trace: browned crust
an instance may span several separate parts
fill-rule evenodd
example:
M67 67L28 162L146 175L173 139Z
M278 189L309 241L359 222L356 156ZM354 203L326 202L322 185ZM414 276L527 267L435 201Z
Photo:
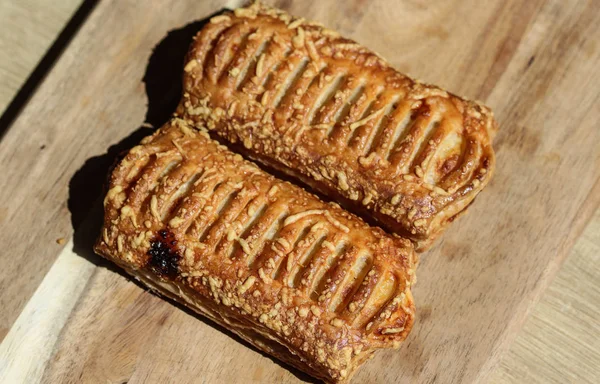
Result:
M367 212L389 230L412 239L421 251L426 249L451 221L468 206L489 181L496 163L490 139L498 128L491 111L481 104L458 97L439 88L418 82L398 72L373 52L317 24L294 18L282 11L256 4L215 17L196 37L189 51L184 74L184 95L177 111L178 115L198 127L206 127L233 143L242 143L250 156L288 173L327 194L340 197L353 212Z
M413 281L416 259L410 241L387 235L380 229L370 227L335 204L327 204L300 188L275 178L210 139L205 131L193 129L182 120L176 119L132 149L113 171L105 203L104 227L95 248L96 252L112 260L149 285L230 329L255 346L326 381L342 382L348 379L360 364L379 348L397 347L410 331L414 320L414 307L410 287Z

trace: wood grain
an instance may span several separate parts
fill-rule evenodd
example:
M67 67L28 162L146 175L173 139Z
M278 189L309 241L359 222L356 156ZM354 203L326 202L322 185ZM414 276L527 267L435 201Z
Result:
M18 1L0 1L0 23L3 32L0 41L0 50L3 54L2 63L0 67L0 113L3 112L15 93L22 85L42 56L48 49L60 31L72 15L76 8L81 4L82 0L63 0L54 2L50 4L44 4L39 0L22 0Z
M437 247L423 258L415 294L421 318L407 344L399 351L381 353L361 371L355 382L388 382L414 380L430 382L471 381L485 378L515 335L527 313L597 204L600 169L599 131L594 127L600 114L595 84L599 84L598 15L592 2L490 2L489 6L477 8L478 2L403 2L391 8L387 1L348 2L340 9L331 2L279 4L303 16L317 19L373 48L401 69L467 96L488 99L502 125L497 143L500 166L495 180ZM132 2L106 2L101 3L0 144L0 162L4 167L1 196L0 217L3 228L0 239L11 252L0 254L4 267L0 274L2 325L7 331L44 277L60 250L53 240L67 234L73 224L78 229L85 205L69 204L73 218L69 224L68 187L82 194L99 194L99 190L74 188L72 178L78 168L95 163L88 157L100 154L141 125L146 109L144 88L140 82L153 47L171 30L222 8L220 2L163 4L153 3L141 14ZM167 377L187 382L200 376L207 382L239 380L295 382L294 374L203 322L145 292L113 272L100 268L86 286L59 337L44 375L47 383L82 377L95 381L126 379L156 383Z
M529 383L595 383L600 376L600 330L600 254L600 210L597 210L595 216L575 245L573 251L562 267L556 278L547 290L539 304L535 306L526 324L495 372L491 375L490 382L494 384L506 384L518 382Z
M68 320L70 314L79 297L86 287L88 281L96 268L94 264L76 254L72 251L73 243L69 242L48 273L0 346L0 356L11 356L0 369L0 382L7 383L15 383L36 382L40 380L45 367L52 354L59 335ZM31 364L32 359L36 364Z

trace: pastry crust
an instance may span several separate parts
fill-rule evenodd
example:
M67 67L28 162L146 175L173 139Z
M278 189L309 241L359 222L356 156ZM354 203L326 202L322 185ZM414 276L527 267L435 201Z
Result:
M439 88L421 83L398 72L379 56L358 44L314 23L294 18L282 11L256 4L214 17L196 37L187 57L184 74L184 94L177 111L178 115L198 127L207 127L230 142L240 144L240 148L252 158L291 175L343 204L355 213L366 213L387 229L415 241L419 250L428 248L436 236L468 206L489 181L495 162L491 141L497 127L491 111L483 105L460 98Z
M334 203L325 203L303 189L273 177L211 139L206 131L193 129L182 120L174 119L129 152L113 171L104 204L105 215L102 233L95 247L96 252L120 265L151 288L178 301L229 329L258 348L326 382L343 382L349 379L358 366L380 348L398 347L410 331L414 320L414 305L410 289L414 276L416 258L411 242L369 226Z

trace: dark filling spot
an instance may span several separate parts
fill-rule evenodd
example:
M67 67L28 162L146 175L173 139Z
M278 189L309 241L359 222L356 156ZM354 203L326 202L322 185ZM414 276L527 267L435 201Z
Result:
M158 236L151 242L151 247L147 254L150 256L149 263L150 268L156 273L160 275L173 278L178 274L178 263L181 258L175 248L177 244L177 241L172 233L166 230L162 230L158 232Z
M483 158L482 162L483 166L485 169L489 169L490 164L489 164L490 162L489 158L485 157L486 158Z
M440 169L441 174L444 176L448 174L453 170L455 169L458 164L459 158L461 157L457 154L454 154L446 159L441 166Z

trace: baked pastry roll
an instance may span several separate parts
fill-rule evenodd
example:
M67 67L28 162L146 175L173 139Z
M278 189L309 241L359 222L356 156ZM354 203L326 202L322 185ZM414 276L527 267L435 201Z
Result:
M398 72L379 56L358 44L318 25L257 3L213 18L196 37L189 51L184 72L184 93L177 114L196 126L205 126L230 142L238 144L250 157L296 178L344 205L352 211L372 217L388 230L413 240L421 251L426 249L437 235L466 208L490 180L495 161L491 141L497 126L489 109L475 102L462 99L436 87L420 83Z
M297 186L277 179L210 139L206 132L193 129L182 120L175 119L132 149L113 171L104 204L105 215L102 233L95 247L96 252L113 261L151 288L179 302L232 331L256 347L326 382L344 382L377 349L399 346L411 329L414 318L414 306L410 288L413 279L416 260L411 241L388 235L378 228L373 228L333 203L325 203Z

